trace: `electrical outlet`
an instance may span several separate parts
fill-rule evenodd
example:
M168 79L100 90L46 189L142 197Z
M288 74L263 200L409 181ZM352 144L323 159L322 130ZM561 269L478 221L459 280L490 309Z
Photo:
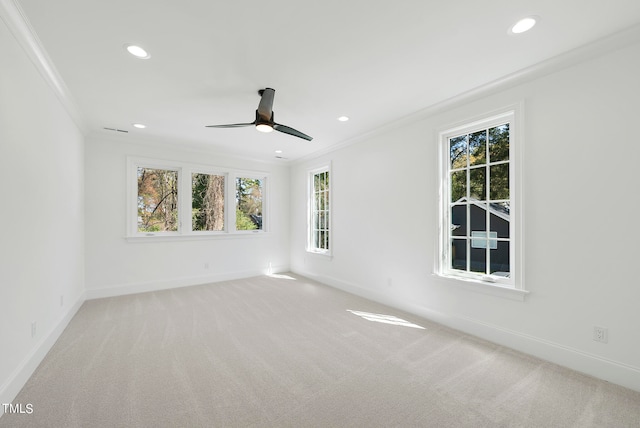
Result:
M33 321L31 324L31 336L32 338L36 336L36 331L37 325L36 321Z
M594 326L593 333L593 340L596 341L604 343L608 343L608 329L604 327Z
M60 295L60 306L63 307L64 305L64 296L62 295Z
M209 269L210 266L209 263L205 263L204 265L204 269Z

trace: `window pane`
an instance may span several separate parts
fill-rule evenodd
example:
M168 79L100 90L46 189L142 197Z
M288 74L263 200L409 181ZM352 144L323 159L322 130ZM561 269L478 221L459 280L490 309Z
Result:
M456 202L462 198L466 197L467 179L467 174L466 170L451 173L451 202Z
M192 175L192 230L197 231L219 231L224 230L224 200L225 178L224 176L197 173Z
M490 232L488 237L486 231L471 231L471 248L487 248L488 245L491 248L496 248L496 242L495 240L496 236L495 232ZM486 239L490 237L492 239Z
M450 163L451 169L463 168L467 167L467 148L466 135L461 136L450 139Z
M451 239L451 268L466 271L467 269L467 239Z
M479 132L473 133L469 135L469 155L470 165L481 165L486 163L486 148L487 134L486 130L484 130Z
M327 171L322 173L316 174L314 176L314 190L317 192L321 192L327 190L328 190L328 175Z
M509 163L490 166L490 196L491 200L509 199Z
M137 228L139 232L153 232L178 231L178 208L177 204L178 188L178 172L169 170L156 169L137 167L138 191L138 226Z
M467 205L455 205L451 207L451 232L452 236L466 236L467 232Z
M486 273L486 265L487 267L486 258L486 242L483 248L471 248L470 256L470 271L475 272Z
M486 178L485 173L486 169L484 166L479 168L471 169L469 173L470 173L470 198L482 201L486 199Z
M489 161L493 163L494 162L504 161L509 160L509 124L499 126L489 129Z
M262 230L262 211L263 189L263 179L247 178L236 178L236 230Z
M510 204L507 202L503 202L499 203L490 203L490 230L496 233L497 238L509 238L510 234Z
M470 204L470 223L471 231L486 231L486 204Z
M510 261L509 257L510 249L510 243L507 241L497 241L497 249L495 245L490 251L491 262L491 266L490 273L495 275L504 276L508 277L510 272Z

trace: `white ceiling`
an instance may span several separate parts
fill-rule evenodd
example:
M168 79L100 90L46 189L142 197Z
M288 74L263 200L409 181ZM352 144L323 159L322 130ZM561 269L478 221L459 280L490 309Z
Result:
M17 0L76 102L89 132L109 133L104 127L118 128L130 131L124 138L147 139L208 147L215 153L228 153L258 159L273 160L278 148L287 159L296 159L359 136L391 122L522 69L624 29L640 22L640 1L636 0L399 0L395 1L357 0L303 0L239 1L205 0L169 1L145 0ZM275 88L275 120L315 137L311 142L280 133L261 134L252 128L230 129L209 129L205 125L253 121L259 98L257 91L265 87ZM508 34L508 29L515 21L530 14L542 18L532 31L517 36ZM131 42L148 50L152 58L143 61L130 56L122 46ZM148 125L143 131L132 127L136 121ZM342 114L352 118L346 123L336 121Z

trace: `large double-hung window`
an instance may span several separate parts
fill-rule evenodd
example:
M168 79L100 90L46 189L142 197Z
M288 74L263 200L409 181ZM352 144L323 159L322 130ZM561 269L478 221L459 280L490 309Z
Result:
M444 276L471 280L518 289L522 288L519 245L521 237L519 219L517 215L518 203L517 169L520 165L516 160L515 115L513 110L504 113L445 131L440 134L441 154L441 191L440 260L439 273Z

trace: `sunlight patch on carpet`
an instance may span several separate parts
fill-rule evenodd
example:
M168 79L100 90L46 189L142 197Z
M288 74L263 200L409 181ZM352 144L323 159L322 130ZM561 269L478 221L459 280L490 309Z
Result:
M294 280L296 280L296 278L290 276L285 274L276 274L270 273L266 275L273 278L283 279Z
M421 329L424 329L424 327L418 325L394 316L390 315L377 314L368 312L364 312L351 310L346 310L367 320L382 323L402 326Z

